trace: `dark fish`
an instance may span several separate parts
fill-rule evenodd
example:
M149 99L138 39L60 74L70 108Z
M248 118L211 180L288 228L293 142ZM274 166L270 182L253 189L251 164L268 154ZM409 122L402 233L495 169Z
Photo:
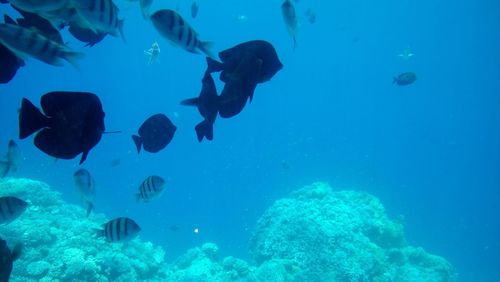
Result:
M5 197L0 197L0 224L7 224L11 222L17 218L27 209L28 203L16 197L7 196Z
M159 196L160 196L163 191L165 182L164 179L158 176L153 175L148 177L143 181L139 187L139 191L136 195L136 199L139 201L149 202L151 200Z
M18 57L9 49L0 43L0 84L5 84L12 80L16 74L19 68L25 65L24 61Z
M176 126L171 122L169 118L162 114L155 114L146 120L141 126L138 131L138 135L132 135L132 138L137 147L138 154L143 146L144 150L149 152L154 153L158 152L167 146L171 141L173 137L176 130Z
M119 10L112 0L81 0L77 1L73 1L79 17L78 26L93 30L97 34L102 33L109 34L113 36L117 36L119 35L125 40L123 32L123 28L124 20L118 18L118 14Z
M408 72L400 74L396 77L393 78L393 83L398 84L396 85L403 86L408 85L414 83L416 80L416 74L412 72Z
M12 140L10 140L8 144L8 148L5 161L0 161L0 178L4 177L11 171L16 171L20 163L22 158L21 156L21 152L19 146Z
M94 31L91 29L85 27L81 27L78 23L79 22L72 22L69 24L69 28L68 30L71 34L74 37L80 41L81 41L88 44L84 45L87 46L91 47L103 40L106 37L107 33L100 32L98 31Z
M43 152L53 157L60 159L72 159L83 152L80 162L81 165L86 159L90 150L99 142L105 129L104 122L104 114L101 103L98 97L94 94L86 92L51 92L42 96L41 100L41 104L44 114L27 99L23 97L19 118L19 124L20 138L24 139L29 136L40 130L42 130L36 134L34 144Z
M20 244L15 245L11 252L9 248L6 241L0 238L0 282L8 282L13 268L13 262L21 256L22 250L22 245Z
M210 58L207 58L207 69L210 73L221 71L220 79L225 82L228 74L232 73L236 68L241 67L240 64L243 59L249 56L258 59L262 61L262 66L258 74L257 83L262 83L270 80L283 66L279 59L276 51L272 44L266 41L260 40L254 40L252 41L244 42L226 50L220 52L219 57L222 63L216 61Z
M128 240L132 239L137 236L141 229L137 223L133 220L129 218L125 217L120 217L109 221L102 226L103 229L97 229L95 230L98 237L105 237L108 241L112 242Z
M215 84L211 75L206 71L202 81L202 89L198 97L185 100L180 103L183 105L197 106L199 113L203 116L204 120L194 127L197 134L198 141L201 142L203 138L207 138L207 140L213 140L213 125L217 116L219 106L218 103L218 98L216 89Z
M193 2L191 6L191 15L193 19L196 18L196 17L198 13L199 7L196 1L193 1Z
M191 53L197 53L200 51L210 57L211 57L210 47L212 43L199 40L197 32L175 11L167 9L163 9L156 12L150 17L153 24L157 31L164 37L176 45Z
M248 99L252 100L255 89L258 83L259 75L262 65L262 60L261 60L249 55L244 57L236 69L225 78L226 82L219 98L219 115L223 118L230 118L240 113L246 104Z
M43 35L47 38L60 44L64 44L62 37L58 29L54 28L51 22L42 17L37 14L28 12L20 9L14 6L11 6L15 9L23 16L17 19L17 24L25 28L32 28L36 29L39 33Z
M283 18L288 31L293 40L294 45L293 46L295 49L296 45L296 39L298 28L298 22L296 13L294 5L290 0L285 0L281 6Z
M87 209L86 216L89 216L94 206L95 196L95 182L89 171L85 169L80 169L75 172L73 176L76 188L80 195L87 205Z

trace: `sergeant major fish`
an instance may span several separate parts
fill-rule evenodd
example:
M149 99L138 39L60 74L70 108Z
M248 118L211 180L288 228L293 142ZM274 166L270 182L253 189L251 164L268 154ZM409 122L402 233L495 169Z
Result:
M163 191L165 182L164 179L158 176L153 175L148 177L143 181L139 187L139 191L136 195L136 199L141 201L148 202L153 199L159 196Z
M27 209L28 203L16 197L7 196L5 197L0 197L0 224L7 224L11 222L20 216Z
M211 42L200 41L196 32L177 12L167 9L163 9L154 13L151 17L153 24L159 33L164 37L176 45L191 53L197 53L201 51L209 57L213 57L210 52Z
M118 7L114 4L112 0L80 0L75 2L75 7L80 18L76 18L80 27L85 27L97 33L107 33L116 36L120 36L125 40L123 32L123 25L124 21L122 19L118 19Z
M75 172L73 176L76 188L79 193L84 201L85 201L87 205L87 209L86 216L88 217L90 213L94 206L95 196L95 182L89 171L85 169L80 169Z
M77 67L76 60L84 56L82 53L72 51L66 46L51 40L32 29L28 29L17 25L4 23L5 24L0 24L0 42L8 48L20 58L25 58L29 56L33 57L48 64L56 66L62 66L62 60L65 60Z
M12 140L10 140L8 144L8 148L5 161L0 161L0 178L4 177L11 171L16 171L22 158L21 156L21 152L19 146Z
M114 242L132 239L137 236L141 229L137 223L133 220L129 218L125 217L120 217L109 221L102 225L103 229L97 229L95 230L98 237L105 237L107 241Z

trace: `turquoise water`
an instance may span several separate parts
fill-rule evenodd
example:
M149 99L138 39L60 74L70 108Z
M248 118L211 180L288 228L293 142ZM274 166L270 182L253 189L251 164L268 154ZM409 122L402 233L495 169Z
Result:
M196 20L189 17L190 1L158 1L153 2L152 11L162 8L178 9L197 31L202 39L214 42L214 51L220 51L247 40L265 39L274 45L284 66L272 80L257 87L253 101L236 118L216 120L213 141L198 143L193 127L202 119L194 108L180 106L180 101L198 95L205 66L205 56L189 53L168 43L141 15L137 3L115 1L121 7L120 16L125 19L124 31L126 42L111 36L90 49L64 31L61 35L72 49L86 53L78 69L68 65L57 68L29 58L11 82L0 86L0 148L5 148L9 138L19 142L24 158L20 170L11 176L43 180L62 193L67 202L79 204L79 197L74 191L72 173L80 167L77 160L55 160L34 147L30 139L18 141L17 114L22 96L38 105L41 94L54 90L89 91L98 95L103 103L107 131L122 130L121 134L104 135L83 166L91 171L97 183L96 211L110 217L129 216L140 222L142 229L140 238L165 247L167 260L172 260L190 248L209 242L216 242L222 253L250 260L248 243L258 219L274 201L303 186L318 180L327 182L337 190L349 189L366 191L380 198L391 217L404 216L405 233L410 244L424 247L429 252L444 257L457 269L460 281L500 281L500 213L497 206L500 199L500 67L500 4L494 1L471 2L467 1L392 1L383 3L370 1L326 2L302 0L295 5L301 20L295 51L282 19L279 1L199 1L200 10ZM159 154L137 153L130 137L147 117L160 112L166 114L178 128L173 141ZM152 174L162 175L167 180L166 191L160 200L138 205L133 196L142 180ZM400 88L392 83L393 77L408 70L417 73L417 82ZM144 53L156 40L162 50L158 62L150 65ZM310 25L303 14L309 7L316 12L317 22ZM405 61L400 55L409 50L415 55ZM16 15L5 5L0 5L1 12ZM111 165L119 158L119 166Z

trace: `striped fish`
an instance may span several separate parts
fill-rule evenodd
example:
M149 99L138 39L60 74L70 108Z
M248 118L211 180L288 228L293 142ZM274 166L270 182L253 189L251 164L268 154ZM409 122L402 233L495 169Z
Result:
M63 66L62 60L66 60L77 68L76 60L84 56L82 53L72 51L66 46L53 41L31 29L24 28L14 24L4 24L0 24L0 42L18 56L18 57L23 58L30 56L48 64L56 66Z
M118 14L119 10L112 0L74 0L74 5L78 14L76 21L78 21L78 26L90 29L95 33L107 33L116 36L120 36L125 40L123 33L123 25L124 21L118 18Z
M120 217L109 221L103 225L103 229L96 229L97 237L105 237L107 241L114 242L132 239L137 236L141 229L135 221L129 218L125 217Z
M164 186L165 182L164 179L158 176L148 176L142 183L139 187L139 191L136 195L136 199L139 201L149 202L151 200L157 197L162 193Z
M86 216L88 217L90 213L94 206L95 194L95 182L89 171L85 169L78 169L74 174L74 180L77 190L87 205L87 211Z
M196 53L200 51L210 57L213 57L210 52L211 42L199 41L197 32L175 11L167 9L163 9L154 13L151 17L153 24L159 33L174 44L184 49L189 52Z
M0 197L0 224L7 224L14 220L18 217L27 209L28 203L16 197L7 196L5 197Z

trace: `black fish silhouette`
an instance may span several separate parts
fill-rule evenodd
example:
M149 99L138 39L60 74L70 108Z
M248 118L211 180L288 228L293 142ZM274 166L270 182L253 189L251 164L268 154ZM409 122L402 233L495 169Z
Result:
M149 152L154 153L158 152L167 146L171 141L173 137L176 130L176 126L170 121L170 119L163 114L155 114L149 118L143 123L139 129L138 135L132 135L132 138L136 146L138 154L143 146L144 150Z

